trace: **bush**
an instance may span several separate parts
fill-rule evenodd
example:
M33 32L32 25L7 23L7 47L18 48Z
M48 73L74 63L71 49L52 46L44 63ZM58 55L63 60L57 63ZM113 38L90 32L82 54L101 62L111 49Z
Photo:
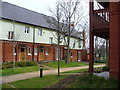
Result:
M21 67L25 67L26 66L26 62L24 61L18 61L20 62L16 62L16 66Z
M13 66L13 61L9 61L11 62L6 62L2 63L2 69L12 68Z
M15 66L18 67L24 67L29 66L33 66L37 65L37 63L32 61L18 61L20 62L15 62ZM2 69L13 68L13 62L12 61L10 62L6 62L2 63Z
M95 62L96 63L106 63L106 60L100 60L96 59Z
M102 70L105 71L109 71L109 68L105 66L105 68L104 66Z
M27 61L26 64L26 66L33 66L37 65L37 63L32 61Z
M18 67L22 67L29 66L33 66L37 65L37 63L32 61L20 61L16 63Z

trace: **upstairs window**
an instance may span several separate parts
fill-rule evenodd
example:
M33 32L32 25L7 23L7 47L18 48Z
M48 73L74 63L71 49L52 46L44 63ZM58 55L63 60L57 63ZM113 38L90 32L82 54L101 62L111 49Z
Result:
M74 41L73 48L75 48L75 43Z
M49 40L50 44L53 44L53 37L50 37Z
M26 34L30 33L30 27L25 27L25 32Z
M81 48L81 41L79 39L78 44L78 48Z
M8 39L13 39L14 37L14 31L9 31L8 34Z
M42 29L38 29L38 36L42 36Z

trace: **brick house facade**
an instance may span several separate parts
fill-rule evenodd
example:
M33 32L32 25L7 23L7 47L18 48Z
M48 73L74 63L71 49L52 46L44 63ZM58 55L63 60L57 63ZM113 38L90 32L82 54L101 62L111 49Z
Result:
M2 62L11 61L16 60L14 61L27 60L41 61L44 60L57 60L57 53L58 47L55 41L56 41L54 36L55 36L57 32L58 31L51 28L46 21L44 17L48 17L48 16L32 11L15 5L5 2L1 2L2 8L2 14L0 17L0 26L2 27L0 30L0 61ZM70 40L71 40L70 46L71 50L70 59L68 60L73 61L78 61L79 58L82 62L82 58L84 57L88 57L83 54L85 53L81 54L82 52L80 51L86 51L82 49L83 45L83 38L82 40L78 31L74 31L75 34L71 36ZM65 59L65 52L66 50L65 45L63 40L60 45L60 51L61 55L60 56L61 60ZM72 41L76 41L75 45L74 42ZM73 45L74 43L74 47L72 50Z

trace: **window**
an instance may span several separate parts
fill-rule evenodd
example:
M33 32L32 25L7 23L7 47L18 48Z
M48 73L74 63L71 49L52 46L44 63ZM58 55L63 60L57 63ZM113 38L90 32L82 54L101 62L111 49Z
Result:
M21 52L25 52L25 48L21 48L20 51Z
M45 51L42 49L40 49L40 52L43 53Z
M42 36L42 29L38 29L38 36Z
M71 58L73 58L73 54L71 53L70 52Z
M74 41L73 48L75 48L75 43Z
M35 48L34 51L34 55L37 55L38 51L38 48Z
M81 48L81 41L79 39L78 44L78 48Z
M50 44L53 44L53 37L50 37L49 40Z
M14 37L14 31L9 31L8 34L8 39L13 39Z
M25 27L25 32L26 34L30 33L30 27Z
M28 51L28 55L31 55L31 48L29 46Z
M16 47L14 47L13 50L13 55L16 55Z
M49 53L49 49L47 47L46 49L46 55L50 54Z

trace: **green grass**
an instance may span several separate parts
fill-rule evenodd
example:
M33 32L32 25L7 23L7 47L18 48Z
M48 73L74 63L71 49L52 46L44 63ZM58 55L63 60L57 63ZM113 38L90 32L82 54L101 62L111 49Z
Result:
M68 71L62 72L63 73L79 73L84 71L88 71L88 68L84 69L81 69ZM95 69L104 68L102 67L96 67Z
M55 75L49 75L47 76L43 76L43 78L39 78L39 77L29 79L17 81L6 84L4 84L3 83L2 88L11 88L11 86L13 86L17 88L45 88L49 86L53 85L62 79L68 76L64 75L59 76Z
M70 84L66 87L73 88L118 88L118 81L115 80L111 78L107 80L102 77L100 77L93 75L84 75L80 76L80 77L76 79L76 81L71 84Z
M16 74L24 73L28 72L39 71L40 67L38 66L30 66L28 67L15 67L14 69L12 68L0 70L0 72L2 72L2 74L0 74L0 75L4 76ZM44 68L45 71L47 68Z
M84 66L89 65L89 63L81 62L70 62L66 64L65 61L60 61L60 67L63 68L71 67ZM58 61L54 61L46 63L43 65L48 66L53 68L57 68L58 66ZM101 63L94 63L94 65L99 65L103 63Z
M24 73L28 72L39 71L39 66L31 66L27 67L15 67L14 71L13 68L6 69L0 70L0 74L2 71L2 75L1 73L0 76L4 76L16 74ZM65 61L60 61L60 67L63 68L71 67L84 66L89 65L89 63L81 62L70 62L67 64L66 65ZM51 61L53 62L49 62L42 65L45 66L47 66L53 68L57 68L58 66L58 62L56 61ZM99 65L102 63L95 63L95 65ZM47 70L47 68L44 68L44 70Z

